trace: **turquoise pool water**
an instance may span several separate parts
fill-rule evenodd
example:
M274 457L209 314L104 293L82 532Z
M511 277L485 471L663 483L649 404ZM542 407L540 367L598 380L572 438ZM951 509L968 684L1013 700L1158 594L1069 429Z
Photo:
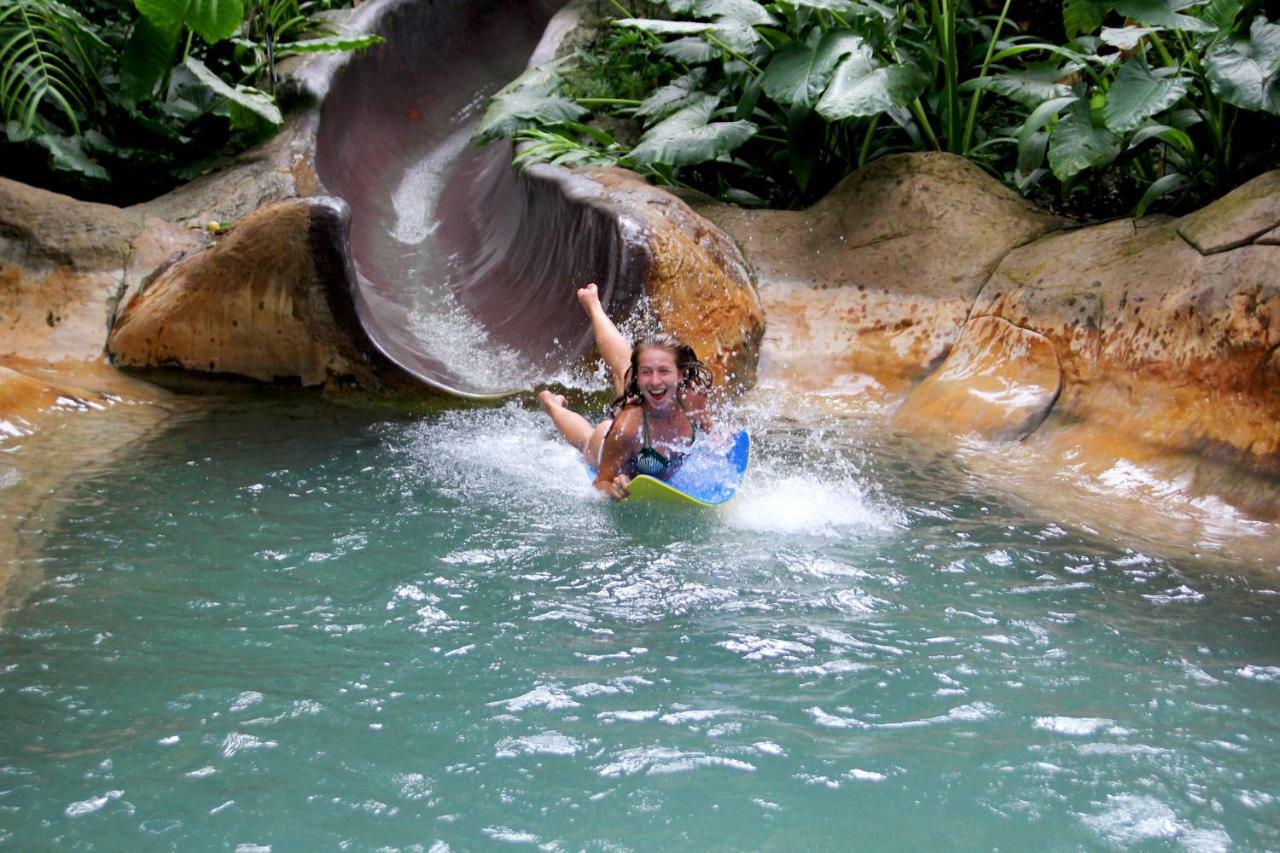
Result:
M916 447L859 419L815 423L764 412L748 413L757 448L745 489L724 511L697 513L597 501L574 455L555 440L540 414L517 406L410 418L291 401L227 403L173 427L47 504L39 587L0 626L0 843L11 849L467 850L524 844L546 850L753 849L1274 849L1280 846L1280 641L1272 576L1213 561L1163 557L1036 515L968 474L960 457Z

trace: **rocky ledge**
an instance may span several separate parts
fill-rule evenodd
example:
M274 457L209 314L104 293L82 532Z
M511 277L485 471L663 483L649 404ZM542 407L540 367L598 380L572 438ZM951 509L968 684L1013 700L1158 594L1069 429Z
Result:
M1076 228L1036 211L968 163L943 153L886 157L847 179L815 207L799 212L753 212L704 202L694 206L737 238L757 274L770 325L763 358L795 379L815 387L871 387L897 406L897 422L911 429L978 435L990 439L1022 439L1038 431L1086 425L1095 433L1150 452L1200 455L1258 480L1246 508L1266 517L1280 518L1280 172L1266 173L1202 210L1179 219L1151 217Z

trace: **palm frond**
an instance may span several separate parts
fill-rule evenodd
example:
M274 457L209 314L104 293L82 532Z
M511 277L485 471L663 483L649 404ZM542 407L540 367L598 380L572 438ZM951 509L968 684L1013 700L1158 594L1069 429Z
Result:
M28 138L39 129L35 120L40 116L64 118L75 133L80 133L80 117L90 111L98 85L93 54L103 46L85 19L75 11L52 0L10 0L0 12L0 114L8 124L10 138Z

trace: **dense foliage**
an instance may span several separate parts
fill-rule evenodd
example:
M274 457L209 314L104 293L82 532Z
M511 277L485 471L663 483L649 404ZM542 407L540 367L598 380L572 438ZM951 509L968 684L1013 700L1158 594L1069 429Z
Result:
M83 0L74 8L58 0L0 0L0 113L5 121L0 136L0 157L4 174L84 197L123 202L143 200L215 167L235 152L270 135L282 123L276 62L301 52L357 49L377 41L376 37L340 38L327 30L319 13L342 3L337 0Z
M942 150L968 157L1025 194L1096 216L1197 204L1280 162L1280 25L1267 18L1263 0L1070 0L1056 5L1062 20L1026 19L1030 0L938 0L659 0L631 9L614 0L618 15L593 49L527 73L492 100L480 137L513 136L525 142L517 159L571 164L614 163L636 169L661 182L693 186L730 201L793 207L812 202L842 176L872 159L896 151Z

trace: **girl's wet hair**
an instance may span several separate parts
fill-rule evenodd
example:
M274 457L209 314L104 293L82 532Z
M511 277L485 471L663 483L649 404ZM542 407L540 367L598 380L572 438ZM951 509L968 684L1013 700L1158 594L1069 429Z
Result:
M701 363L693 349L670 334L658 333L644 338L633 346L629 367L625 375L623 392L613 403L611 408L615 414L628 406L641 404L643 399L637 379L640 355L645 349L656 348L665 349L674 355L679 376L679 389L693 386L707 388L711 386L713 377L709 369Z

